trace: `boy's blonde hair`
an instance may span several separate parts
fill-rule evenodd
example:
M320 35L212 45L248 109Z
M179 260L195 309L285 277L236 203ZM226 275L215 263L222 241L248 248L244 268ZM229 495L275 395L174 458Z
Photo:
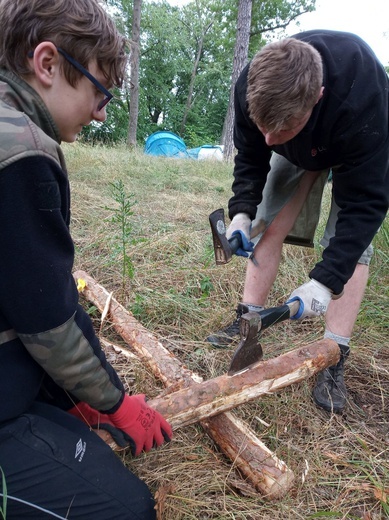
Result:
M288 120L302 116L312 109L318 100L323 81L323 68L321 56L317 50L309 44L294 38L288 38L267 45L256 54L249 66L247 95L248 109L251 118L257 126L261 126L272 132L278 131L287 124Z
M120 35L113 21L97 0L0 0L0 18L1 22L0 41L0 67L7 69L22 77L31 74L27 58L39 43L48 40L64 50L86 68L91 60L95 59L98 67L103 73L108 82L117 86L121 86L125 77L127 62L127 43L125 37ZM69 63L63 59L63 68L66 79L73 87L83 75Z

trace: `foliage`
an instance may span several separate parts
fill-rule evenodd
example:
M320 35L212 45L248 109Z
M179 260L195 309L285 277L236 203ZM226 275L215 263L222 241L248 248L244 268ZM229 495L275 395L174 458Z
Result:
M106 121L102 123L92 122L91 125L84 127L82 131L81 138L82 141L89 144L95 144L99 143L112 144L126 141L128 132L128 118L129 120L128 109L129 105L126 98L127 94L126 90L122 93L116 90L114 99L109 104L107 111L107 117Z
M178 133L190 148L204 144L219 144L228 104L232 69L233 52L236 33L238 0L193 0L180 8L171 5L165 0L143 0L141 19L141 41L139 111L137 135L139 144L143 144L149 134L164 129ZM269 40L273 38L302 13L314 9L315 0L266 0L253 3L252 24L249 58ZM83 131L82 138L87 142L117 143L126 139L128 128L128 112L131 99L131 89L128 85L121 94L117 93L117 100L109 105L107 121L101 125L94 124ZM116 12L117 24L125 34L131 35L132 10L133 0L108 0L107 5ZM188 119L181 133L182 124L187 103L189 107ZM193 94L189 98L189 87L194 72ZM197 70L192 69L199 51L199 64Z
M109 220L118 227L118 233L113 236L113 241L115 256L121 255L121 262L122 288L124 292L127 278L133 279L134 274L134 265L128 253L128 248L130 244L136 244L139 240L132 239L133 229L131 218L133 214L132 209L136 202L133 194L127 194L122 178L110 183L110 187L111 195L119 207L106 207L112 214Z

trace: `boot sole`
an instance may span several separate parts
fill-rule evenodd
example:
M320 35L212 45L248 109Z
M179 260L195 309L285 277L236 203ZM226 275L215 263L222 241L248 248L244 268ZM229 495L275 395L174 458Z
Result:
M327 403L329 402L321 402L317 400L314 394L312 394L313 400L316 405L321 408L328 412L338 413L342 413L344 411L345 405L342 407L337 407L333 406L333 403L329 404Z

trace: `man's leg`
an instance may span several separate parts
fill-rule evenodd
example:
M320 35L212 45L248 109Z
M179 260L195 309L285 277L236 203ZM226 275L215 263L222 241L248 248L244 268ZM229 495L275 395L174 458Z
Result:
M367 283L369 274L369 266L373 253L373 248L371 244L362 255L351 278L344 287L344 293L339 299L331 301L326 314L326 326L324 337L335 340L339 345L341 356L339 363L325 370L319 374L313 392L313 399L318 406L330 412L341 412L347 404L347 391L344 379L344 363L350 352L349 344L353 329L356 321ZM321 243L323 247L327 247L330 239L334 235L339 208L333 199L325 232Z
M369 265L357 264L356 268L353 275L344 287L344 293L341 298L335 300L331 300L326 315L326 329L335 335L350 338L357 318L367 283L369 274Z
M277 275L284 241L286 237L292 228L313 185L319 175L312 172L306 172L302 178L296 193L280 211L268 227L255 248L254 255L258 265L255 265L253 261L247 263L246 276L243 295L243 302L247 305L254 305L265 306L269 293Z
M349 345L350 339L364 294L369 274L369 265L357 264L353 275L344 287L344 293L342 297L337 300L331 300L326 316L326 329L323 337L333 339L338 343L340 350L340 359L337 364L322 371L317 377L316 383L312 393L313 399L318 406L329 412L339 413L343 410L347 402L347 391L344 379L343 365L350 353L350 349Z
M41 520L52 518L107 520L155 520L154 500L145 483L141 481L124 466L117 455L93 432L82 422L63 411L49 405L38 403L28 412L14 420L0 426L0 465L4 473L7 489L0 489L7 496L7 520L26 518Z
M341 298L331 301L326 314L326 326L324 337L337 341L340 349L341 356L338 364L328 368L320 373L317 378L316 384L313 390L313 399L318 406L328 411L338 413L342 411L346 405L347 401L347 391L344 379L344 363L348 356L350 351L349 344L351 336L358 314L363 297L367 282L369 273L369 266L365 264L357 264L353 275L344 288L344 293Z

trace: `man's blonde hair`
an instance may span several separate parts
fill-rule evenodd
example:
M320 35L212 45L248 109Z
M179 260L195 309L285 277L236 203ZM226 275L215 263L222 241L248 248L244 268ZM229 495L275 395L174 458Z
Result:
M107 80L114 85L121 86L125 77L127 62L127 42L124 36L120 35L113 21L97 0L0 0L0 18L1 22L0 41L0 66L9 70L22 77L31 74L27 58L39 43L48 40L64 50L85 67L94 59ZM63 69L67 81L74 87L82 74L68 62L63 60Z
M318 100L323 81L323 68L321 56L317 50L309 44L294 38L288 38L267 45L256 54L249 66L247 94L248 109L251 118L257 126L261 126L270 131L279 131L292 118L297 118L302 116L312 109Z

